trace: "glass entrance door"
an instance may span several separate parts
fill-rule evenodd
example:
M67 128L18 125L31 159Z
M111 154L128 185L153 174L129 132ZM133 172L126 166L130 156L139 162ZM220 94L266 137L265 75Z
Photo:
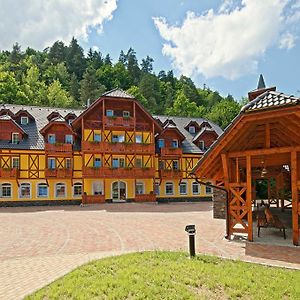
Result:
M126 200L126 183L121 181L117 181L112 184L112 200Z

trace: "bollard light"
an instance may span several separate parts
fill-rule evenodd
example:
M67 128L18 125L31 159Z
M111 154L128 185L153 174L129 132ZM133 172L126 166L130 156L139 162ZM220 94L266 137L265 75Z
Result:
M195 225L188 225L185 227L185 231L188 233L189 239L189 248L190 258L195 257L195 236L196 232Z

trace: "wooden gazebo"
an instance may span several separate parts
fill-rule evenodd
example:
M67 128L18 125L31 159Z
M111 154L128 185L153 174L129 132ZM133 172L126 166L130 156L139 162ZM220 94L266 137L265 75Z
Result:
M249 103L243 107L240 113L225 130L219 138L205 154L193 171L197 178L213 180L215 185L225 189L227 196L227 236L239 233L247 234L249 242L253 240L252 217L252 210L254 197L253 192L253 184L255 179L260 176L272 176L272 178L282 178L283 172L290 177L290 184L292 208L293 244L299 245L299 227L300 205L299 199L300 179L300 98L295 97L276 92L276 87L266 88L261 77L258 88L249 93Z

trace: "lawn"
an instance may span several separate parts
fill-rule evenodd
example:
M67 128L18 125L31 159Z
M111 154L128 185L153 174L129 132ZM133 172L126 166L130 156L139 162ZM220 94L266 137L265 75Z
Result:
M273 299L300 299L300 271L269 267L249 263L225 260L210 256L199 256L194 259L188 259L186 253L174 252L144 252L103 259L95 261L80 267L24 299L127 299Z

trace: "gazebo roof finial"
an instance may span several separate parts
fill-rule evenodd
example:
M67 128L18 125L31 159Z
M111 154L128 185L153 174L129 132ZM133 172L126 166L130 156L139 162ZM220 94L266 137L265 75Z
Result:
M258 90L261 89L265 89L266 87L266 86L263 75L261 74L260 74L257 88Z

